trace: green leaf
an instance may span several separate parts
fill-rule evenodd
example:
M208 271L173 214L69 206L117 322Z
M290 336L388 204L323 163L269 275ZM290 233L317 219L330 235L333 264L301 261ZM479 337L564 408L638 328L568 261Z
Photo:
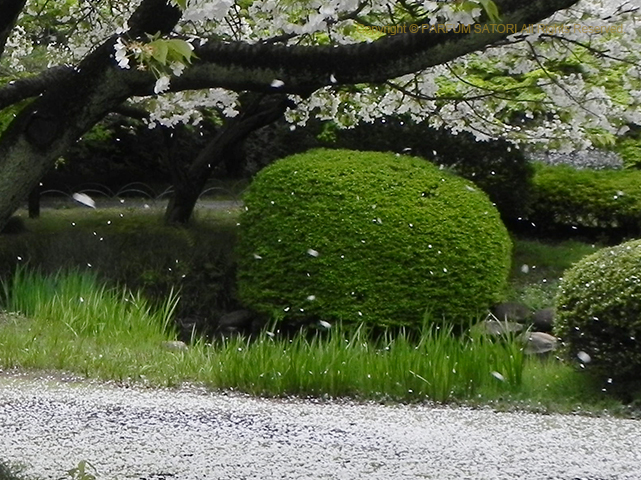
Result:
M170 39L165 41L169 49L174 56L178 57L179 60L184 60L189 63L191 63L191 59L195 57L192 46L187 42L183 40L179 39Z
M500 16L496 4L491 0L478 0L482 6L489 18L491 22L501 21Z
M162 65L167 65L167 57L169 49L168 41L162 40L155 40L149 44L152 50L152 58Z

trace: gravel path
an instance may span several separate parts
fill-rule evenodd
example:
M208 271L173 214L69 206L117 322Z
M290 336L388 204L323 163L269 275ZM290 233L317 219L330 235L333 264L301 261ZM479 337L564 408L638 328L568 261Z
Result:
M26 472L55 480L84 459L97 467L99 478L170 479L424 479L445 480L484 479L641 480L641 421L572 416L499 413L483 410L327 402L267 400L232 394L209 393L199 389L157 390L81 382L38 379L4 375L0 377L0 460L25 462L29 467Z

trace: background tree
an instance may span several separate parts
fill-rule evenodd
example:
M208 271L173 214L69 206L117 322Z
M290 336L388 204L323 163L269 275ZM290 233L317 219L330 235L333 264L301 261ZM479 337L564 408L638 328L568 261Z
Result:
M138 3L38 1L1 0L1 11L15 12L0 21L3 69L19 73L34 45L27 36L42 15L55 5L72 28L58 30L46 47L49 64L39 72L15 76L0 88L0 109L29 99L0 137L0 225L4 223L51 165L101 118L127 100L142 97L156 99L151 122L170 125L177 116L193 122L194 103L218 104L231 115L238 112L238 94L246 91L285 95L298 106L288 118L302 124L309 115L332 116L346 125L355 118L371 119L395 111L437 123L447 123L454 132L467 128L489 138L501 132L509 133L523 130L504 120L507 107L499 108L503 91L485 93L492 98L481 110L484 95L460 100L465 88L457 86L453 96L444 93L455 89L443 81L461 78L458 85L467 83L456 69L474 67L478 57L468 55L481 50L509 75L522 75L541 68L540 57L553 60L574 55L577 48L588 49L606 63L626 61L631 67L624 74L633 87L638 80L638 65L632 56L637 49L636 31L631 27L620 34L598 35L577 31L549 34L525 30L530 24L564 22L586 13L582 23L616 25L630 20L632 13L611 2L593 2L550 18L558 11L574 6L577 0L496 0L499 22L489 2L471 1L447 3L370 0L347 0L331 2L261 1L190 1L144 0ZM544 99L578 119L571 124L559 116L538 116L532 130L542 142L564 130L571 140L588 145L585 133L594 126L615 131L630 119L617 114L634 110L636 103L617 109L613 118L607 115L610 97L584 84L582 73L556 78L550 84L536 83ZM481 27L479 31L429 32L429 23L444 22ZM379 35L362 26L402 25L420 32ZM497 24L512 25L519 33L489 27ZM482 118L485 128L481 130L472 118Z

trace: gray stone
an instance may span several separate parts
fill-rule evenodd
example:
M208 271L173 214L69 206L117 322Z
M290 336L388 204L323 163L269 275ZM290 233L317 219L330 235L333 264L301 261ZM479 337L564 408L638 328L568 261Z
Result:
M505 321L523 323L528 320L532 313L528 307L518 302L505 302L494 306L491 309L492 314L500 321L504 322Z
M530 355L541 355L556 350L558 341L555 336L542 332L527 332L522 337L525 344L524 353Z
M532 322L534 331L550 333L553 329L555 318L555 312L554 308L547 308L536 311L534 314Z
M499 320L491 314L483 321L476 326L483 332L494 336L505 335L522 331L524 326L516 322L502 321Z

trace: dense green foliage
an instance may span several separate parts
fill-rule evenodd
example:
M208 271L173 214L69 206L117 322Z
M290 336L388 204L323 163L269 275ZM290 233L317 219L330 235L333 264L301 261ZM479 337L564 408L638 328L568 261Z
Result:
M641 379L641 240L635 240L618 246L605 248L583 259L565 273L557 300L558 323L555 331L565 343L571 356L575 356L582 352L587 353L593 362L592 368L603 376L612 377Z
M241 216L238 249L238 289L240 298L249 308L295 323L317 319L352 324L418 326L427 310L431 319L468 323L504 294L510 264L511 242L498 213L485 194L465 180L440 170L425 160L383 153L317 149L278 161L258 174L245 197L247 211Z
M436 130L421 123L417 124L408 119L390 117L368 124L359 124L355 128L347 130L332 129L330 124L325 125L325 135L320 135L328 143L343 148L372 151L410 152L414 155L428 159L437 165L443 165L472 182L486 192L501 214L504 220L510 220L523 216L529 199L531 179L533 175L533 169L524 156L516 147L503 140L476 141L471 133L463 132L456 135L445 129Z
M621 157L626 168L641 168L641 139L636 136L624 137L618 141L615 150Z
M570 225L605 229L620 228L625 230L630 234L637 234L641 229L641 170L602 170L576 169L566 165L553 166L537 164L534 180L534 190L528 218L540 225Z

